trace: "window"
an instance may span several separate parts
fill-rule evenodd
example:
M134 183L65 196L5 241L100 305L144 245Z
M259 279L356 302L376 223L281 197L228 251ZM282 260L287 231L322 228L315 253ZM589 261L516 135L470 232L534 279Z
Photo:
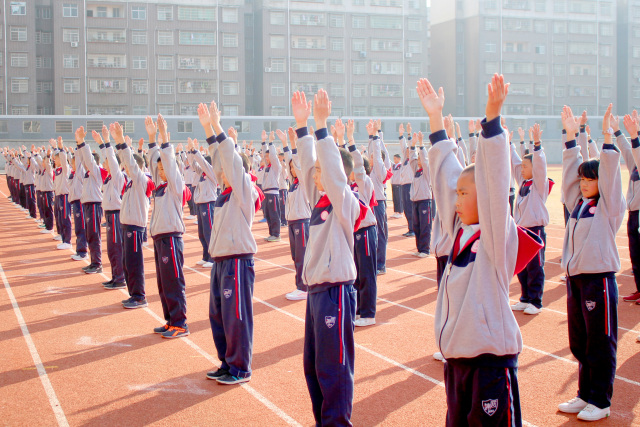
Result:
M371 61L371 74L390 74L397 75L402 74L403 69L402 65L404 64L401 62L389 62L387 61L375 62Z
M485 52L488 53L496 53L497 45L494 43L486 43L485 46Z
M330 73L339 74L345 73L344 72L344 62L340 60L341 61L335 60L330 60L329 63Z
M238 58L236 57L223 57L223 71L238 71Z
M270 38L270 48L275 49L284 49L285 45L285 39L284 35L271 35Z
M88 54L87 57L87 66L91 68L127 68L127 62L126 55L94 54Z
M302 73L325 73L325 60L305 59L292 59L292 71Z
M408 20L408 24L407 26L409 31L421 31L422 29L422 23L420 19L418 18L409 18Z
M310 26L325 26L325 13L316 13L294 12L290 13L291 25Z
M240 94L239 93L239 83L237 82L223 82L222 88L223 90L223 95L231 96Z
M216 57L212 56L179 56L179 62L178 69L204 70L215 70L217 65L216 61Z
M331 97L344 97L344 85L342 84L331 84L329 92Z
M409 63L408 68L408 74L414 76L420 75L421 68L421 64L419 63Z
M28 65L28 60L27 53L11 53L11 67L27 67Z
M535 21L534 24L534 31L537 33L547 33L548 29L548 26L546 21Z
M352 70L354 75L362 75L366 74L366 61L352 61Z
M78 17L78 6L75 4L63 4L63 17Z
M158 94L162 95L166 95L173 94L174 92L174 82L172 81L159 81L158 84Z
M147 35L146 31L142 30L132 30L132 35L131 33L132 39L132 44L140 44L145 45L148 43L147 39Z
M23 133L40 133L41 131L40 122L38 121L24 121L23 124Z
M75 28L64 28L63 31L63 42L68 43L78 43L79 41L79 29Z
M558 77L562 77L566 76L566 66L563 64L554 64L553 67L554 76Z
M64 121L56 121L55 124L55 132L58 133L73 133L72 121L70 120L66 120Z
M189 121L178 121L178 133L192 133L193 131L193 122Z
M485 18L484 23L484 30L487 31L497 31L498 27L498 22L497 18Z
M158 6L157 9L157 20L162 21L173 21L173 6Z
M65 54L63 57L63 68L79 68L79 57L78 55L70 54Z
M370 16L370 24L371 28L378 29L402 29L402 18L395 16Z
M11 15L26 15L26 2L18 1L12 1L10 4Z
M132 68L135 69L147 69L147 57L143 56L134 56L132 60Z
M36 44L51 44L52 42L52 33L50 32L45 32L37 31L36 34Z
M133 79L132 82L132 93L135 94L148 94L148 81L145 79Z
M146 20L146 6L132 6L131 10L132 14L131 18L134 20Z
M11 26L10 29L10 41L27 41L27 28L25 27L19 27Z
M70 94L71 93L79 93L80 91L80 80L78 79L74 79L64 78L63 81L64 93Z
M271 115L274 116L285 116L286 114L286 107L282 106L272 106L271 109Z
M544 45L536 45L535 48L535 53L538 54L546 54L546 46Z
M324 36L292 36L292 47L300 49L325 49L326 45L325 38Z
M138 106L133 106L133 115L147 115L148 113L148 107L145 105L136 105Z
M207 80L179 80L179 93L214 93L215 81Z
M225 23L238 23L238 9L236 8L223 8L222 11L222 22Z
M563 43L554 43L553 46L553 54L556 56L562 56L566 55L566 45Z
M48 20L52 18L52 11L50 7L36 7L36 17L37 19L41 19Z
M343 28L344 26L344 15L333 14L329 14L329 26L335 28Z
M216 21L216 8L206 8L192 7L178 6L178 20L193 21Z
M173 57L171 56L164 56L160 55L162 56L158 56L158 69L161 70L171 70L174 68L174 64Z
M26 105L12 105L11 108L11 114L14 115L28 115L29 113L28 106Z
M334 51L343 51L344 49L344 39L342 38L331 38L330 41L331 50Z
M158 45L173 45L174 43L174 35L173 31L158 31Z
M179 44L184 45L216 45L216 33L210 32L195 32L179 31Z
M362 97L366 96L367 89L367 85L363 84L355 84L352 86L353 90L353 96L356 97Z
M229 47L233 48L238 47L238 33L223 33L223 47Z
M127 93L127 79L99 79L91 78L89 80L89 84L88 93Z
M52 93L53 91L53 82L51 81L39 81L37 82L36 83L36 93Z
M272 83L271 86L271 96L285 96L285 84L283 83Z
M402 89L400 85L378 84L371 84L371 97L397 97L402 96Z
M284 58L272 58L271 61L271 66L270 68L271 72L284 72L286 71L285 60Z
M223 105L223 113L224 115L233 116L237 116L239 113L239 106L235 105Z
M36 59L36 68L41 68L50 69L52 66L52 59L51 57L47 57L37 56Z
M363 53L365 55L362 57L366 57L366 52L364 52L366 49L366 39L352 39L352 43L353 51L359 51Z
M485 73L488 74L492 75L499 72L499 66L497 62L492 61L488 61L486 62L485 63Z
M367 17L363 16L354 15L353 17L352 15L352 28L357 29L361 29L366 27L366 18Z
M604 24L600 24L600 32L601 36L614 36L614 29L613 24L609 24L608 23Z
M270 15L270 24L273 25L284 25L285 23L285 13L282 11L271 11L269 17Z
M149 83L147 80L141 79L133 79L135 80L131 80L131 92L135 95L145 95L149 93Z

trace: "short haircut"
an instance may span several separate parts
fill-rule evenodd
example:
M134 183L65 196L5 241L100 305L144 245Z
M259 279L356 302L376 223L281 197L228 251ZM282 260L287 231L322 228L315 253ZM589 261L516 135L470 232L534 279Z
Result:
M100 163L100 155L98 153L94 152L92 152L92 154L96 163L99 165Z
M366 157L363 157L363 161L366 174L369 175L370 175L371 171L371 165L369 161Z
M587 161L586 161L581 164L578 169L578 174L580 178L595 179L599 179L599 159L592 159Z
M402 157L398 154L394 154L394 158L400 158Z
M134 153L133 156L133 157L137 164L140 169L142 170L145 164L145 160L144 160L143 156Z
M250 169L250 163L247 155L243 153L241 153L239 154L242 160L243 166L244 169L246 173L249 173Z
M460 175L461 176L466 174L470 174L474 181L475 183L475 164L471 164L466 167L463 170Z
M354 163L353 158L351 154L349 151L343 148L339 148L344 170L348 179L349 175L350 176L353 171L354 167Z
M526 154L523 158L523 160L528 160L532 162L533 156L533 154Z
M210 164L211 164L211 160L212 161L210 156L205 156L204 159Z
M54 154L54 158L61 156L60 155L60 153L59 152L55 152Z

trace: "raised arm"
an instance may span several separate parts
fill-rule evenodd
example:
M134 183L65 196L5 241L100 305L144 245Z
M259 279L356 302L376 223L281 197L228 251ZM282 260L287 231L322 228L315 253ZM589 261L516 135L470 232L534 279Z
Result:
M563 163L562 186L565 204L568 210L572 212L576 206L581 197L580 182L580 178L578 174L578 168L583 163L583 159L580 147L577 144L576 140L573 138L565 142L565 148L563 151ZM566 106L563 108L562 117L563 125L565 126L567 138L574 136L577 131L578 124L575 121L570 107Z

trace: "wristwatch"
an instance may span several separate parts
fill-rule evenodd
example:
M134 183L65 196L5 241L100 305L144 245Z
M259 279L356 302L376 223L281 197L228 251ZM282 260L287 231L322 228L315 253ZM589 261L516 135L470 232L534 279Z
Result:
M603 131L603 135L613 135L614 133L614 131L612 127L609 127L609 129L605 131Z

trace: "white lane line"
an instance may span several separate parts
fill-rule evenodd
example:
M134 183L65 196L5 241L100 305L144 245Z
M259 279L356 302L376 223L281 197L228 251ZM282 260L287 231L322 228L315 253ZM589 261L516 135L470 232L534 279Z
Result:
M70 426L51 383L36 347L32 339L29 331L16 299L2 267L0 263L0 273L6 290L12 305L21 330L34 363L48 399L59 426L63 427Z

